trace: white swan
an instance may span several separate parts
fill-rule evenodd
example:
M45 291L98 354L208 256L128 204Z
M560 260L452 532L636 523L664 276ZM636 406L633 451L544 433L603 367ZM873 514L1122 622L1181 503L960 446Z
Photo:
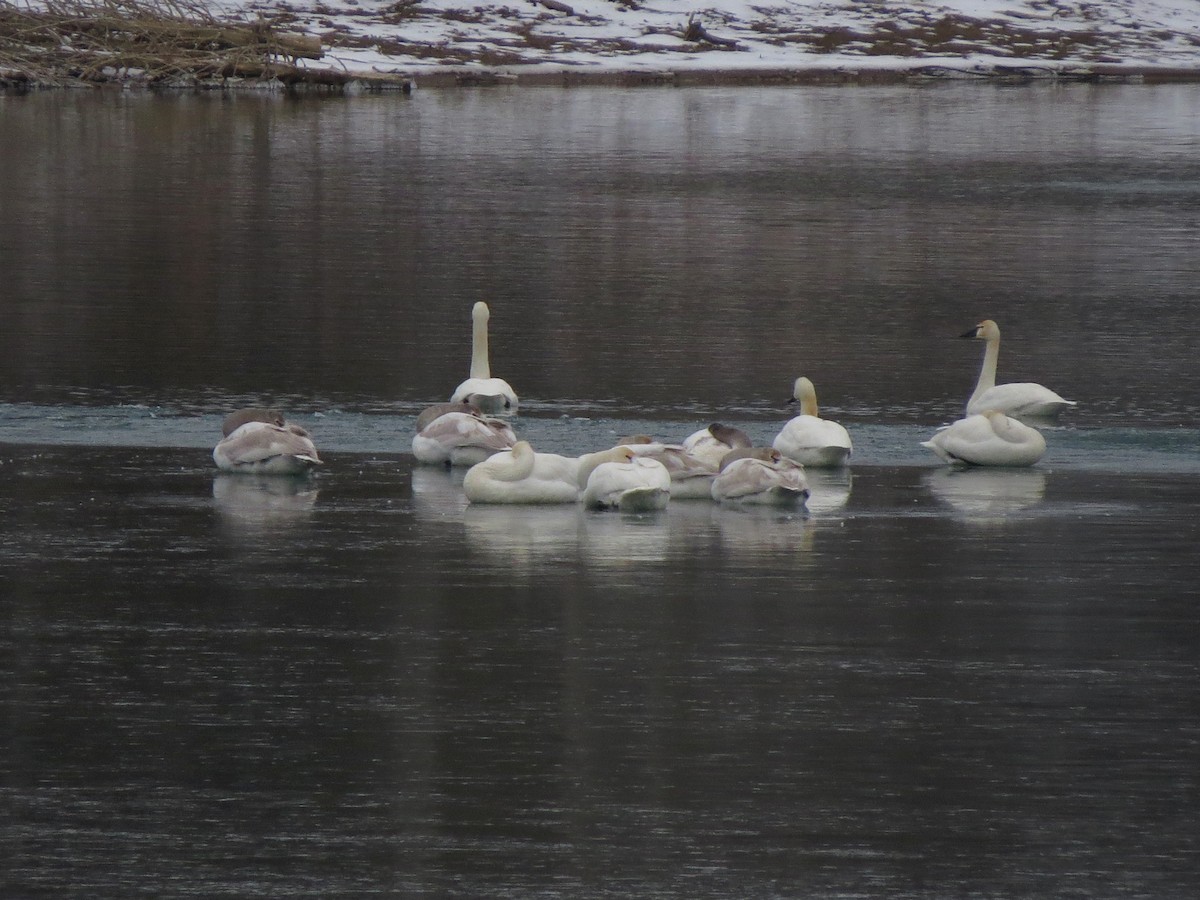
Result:
M783 457L777 449L764 448L739 448L730 452L722 463L721 470L712 483L711 496L716 501L785 506L804 503L809 493L803 467Z
M651 458L639 457L627 446L620 446L606 452L616 457L613 461L605 461L594 466L588 474L581 468L580 479L584 484L581 500L588 509L619 509L625 511L643 511L666 509L671 497L671 476L663 464Z
M306 473L321 462L314 444L306 431L301 427L288 424L280 425L251 418L236 427L217 444L212 454L215 463L221 471L279 475L298 475Z
M928 441L921 443L946 462L983 466L1032 466L1043 456L1046 446L1044 438L1037 430L996 410L990 410L985 413L968 416L942 428Z
M618 447L574 457L535 452L528 441L518 441L509 451L502 451L473 466L463 479L463 488L468 500L475 503L542 504L576 502L593 471L604 462L626 462L631 454L627 447Z
M488 332L489 307L481 301L474 304L472 315L472 351L470 377L458 386L450 399L451 403L472 402L484 412L491 414L514 413L518 406L518 397L506 380L491 377L489 357Z
M511 426L501 420L465 412L452 411L436 416L412 438L412 451L419 462L426 464L440 464L454 466L475 465L495 453L512 447L517 441Z
M992 320L985 320L959 337L981 339L986 342L985 353L975 389L966 406L967 415L981 414L989 410L997 410L1009 416L1044 420L1056 418L1064 409L1077 404L1063 398L1055 392L1037 383L1025 382L995 384L1000 340L1000 327Z
M737 428L719 423L713 423L706 428L695 432L684 439L681 446L692 455L715 467L719 467L723 458L730 450L751 447L752 442L746 433Z
M665 466L671 478L671 499L711 499L711 483L717 472L717 466L691 454L680 445L658 442L646 434L620 438L618 445L626 446L638 457L656 460Z
M806 467L834 468L845 466L852 452L852 443L847 430L839 423L819 418L815 387L808 377L800 377L795 380L792 402L800 402L800 414L785 424L773 441L773 446L785 457Z

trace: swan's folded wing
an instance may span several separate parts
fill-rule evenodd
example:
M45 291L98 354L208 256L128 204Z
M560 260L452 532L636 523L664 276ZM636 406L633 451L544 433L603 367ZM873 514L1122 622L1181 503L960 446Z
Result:
M762 461L751 459L743 459L734 463L718 476L714 483L714 489L730 500L765 492L773 488L783 486L784 480L777 471Z
M515 442L515 437L508 425L465 413L454 412L443 415L434 420L420 433L422 437L436 442L445 448L474 447L497 451L511 448Z
M285 428L278 428L273 425L257 428L241 427L222 442L224 455L235 465L249 465L282 456L290 456L314 462L320 462L315 447L310 439Z

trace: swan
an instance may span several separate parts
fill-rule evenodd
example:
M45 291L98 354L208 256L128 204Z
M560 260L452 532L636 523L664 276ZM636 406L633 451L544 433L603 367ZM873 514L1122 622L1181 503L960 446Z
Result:
M272 424L282 428L289 426L282 412L274 408L262 407L245 407L232 412L222 421L222 436L227 437L242 425L251 422L259 422ZM290 426L306 436L306 431L297 426Z
M581 466L580 481L584 486L581 500L588 509L618 509L626 511L647 511L665 509L671 497L671 477L665 466L657 460L638 456L627 446L619 446L603 454L596 454L592 456L610 455L614 458L592 465L589 473Z
M841 424L819 418L815 388L811 380L806 377L798 377L794 383L793 398L789 402L799 402L801 414L787 422L773 441L773 446L785 457L806 467L835 468L844 466L852 452L852 443L847 431Z
M510 450L499 452L472 467L463 479L463 488L468 500L475 503L503 503L520 504L576 502L594 469L606 462L626 462L631 454L627 447L618 447L574 457L536 452L528 441L517 441Z
M500 420L468 412L450 411L434 417L412 438L412 452L419 462L426 464L440 464L452 466L475 465L499 451L511 448L516 442L516 436L508 424Z
M461 412L480 416L484 413L478 406L468 400L457 402L451 402L434 404L427 407L418 415L414 427L417 432L424 430L431 422L445 414L453 412Z
M1065 409L1077 403L1065 399L1053 391L1037 383L1024 382L995 384L1000 340L1000 330L996 322L989 319L981 322L959 337L984 340L986 344L984 357L975 389L966 406L967 415L981 414L989 410L997 410L1009 416L1046 420L1055 418Z
M471 503L543 504L576 502L579 494L576 467L568 466L558 470L552 465L543 465L541 473L535 472L537 455L528 441L517 441L510 450L500 452L473 466L463 479L463 491Z
M804 503L810 493L802 466L784 457L774 448L754 448L739 448L730 452L722 462L720 472L712 482L711 495L715 501L784 506Z
M472 313L472 351L470 377L458 386L450 399L451 403L472 402L484 412L490 414L513 413L517 410L518 398L509 384L502 379L491 377L488 340L488 323L490 312L486 302L475 302Z
M713 423L706 428L695 432L683 440L682 447L692 455L718 468L721 461L730 450L751 447L752 443L746 433L737 428L719 423Z
M618 439L618 445L627 446L637 457L657 460L665 466L671 478L670 490L672 499L710 499L711 483L717 472L717 466L692 454L679 445L659 442L647 435L635 435Z
M983 466L1031 466L1041 458L1046 448L1045 440L1037 430L997 410L990 410L985 413L968 416L942 428L928 441L921 443L946 462Z
M314 444L306 431L299 426L287 424L280 425L252 418L237 426L219 441L212 454L215 463L220 470L230 472L282 475L303 475L321 462Z

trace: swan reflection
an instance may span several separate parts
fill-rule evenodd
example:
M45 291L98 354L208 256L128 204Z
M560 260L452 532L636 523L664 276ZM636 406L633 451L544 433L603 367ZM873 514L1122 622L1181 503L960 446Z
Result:
M312 481L306 478L266 476L239 473L215 475L213 482L213 498L221 514L232 522L257 528L277 527L294 523L308 517L314 506L319 491Z
M1042 501L1045 488L1045 475L1042 471L1015 469L950 469L933 470L924 476L925 483L936 498L971 518L1000 519L1009 514L1036 505Z
M837 469L826 469L806 468L806 474L810 493L805 505L810 513L816 514L829 513L845 506L850 498L852 479L851 470L847 468Z
M411 486L414 511L418 517L425 520L435 519L458 518L469 505L463 492L462 483L466 470L443 467L415 466L411 473Z
M729 507L714 507L713 520L721 543L724 547L744 553L776 555L811 551L813 544L814 530L803 508L793 510L765 507Z
M482 555L507 565L530 564L573 553L578 544L583 512L576 504L552 505L503 505L469 504L461 514L468 546Z

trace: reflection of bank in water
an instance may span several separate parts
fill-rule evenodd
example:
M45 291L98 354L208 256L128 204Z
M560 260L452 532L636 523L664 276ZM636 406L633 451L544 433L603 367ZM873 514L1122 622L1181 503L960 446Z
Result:
M1045 475L1042 471L1023 469L951 469L935 469L924 476L924 480L934 497L952 507L967 518L984 520L1001 519L1010 514L1032 507L1042 501L1045 488Z
M310 478L300 477L260 476L240 474L217 474L213 481L213 498L221 514L231 522L258 528L285 526L307 518L312 511L318 494L318 489Z

